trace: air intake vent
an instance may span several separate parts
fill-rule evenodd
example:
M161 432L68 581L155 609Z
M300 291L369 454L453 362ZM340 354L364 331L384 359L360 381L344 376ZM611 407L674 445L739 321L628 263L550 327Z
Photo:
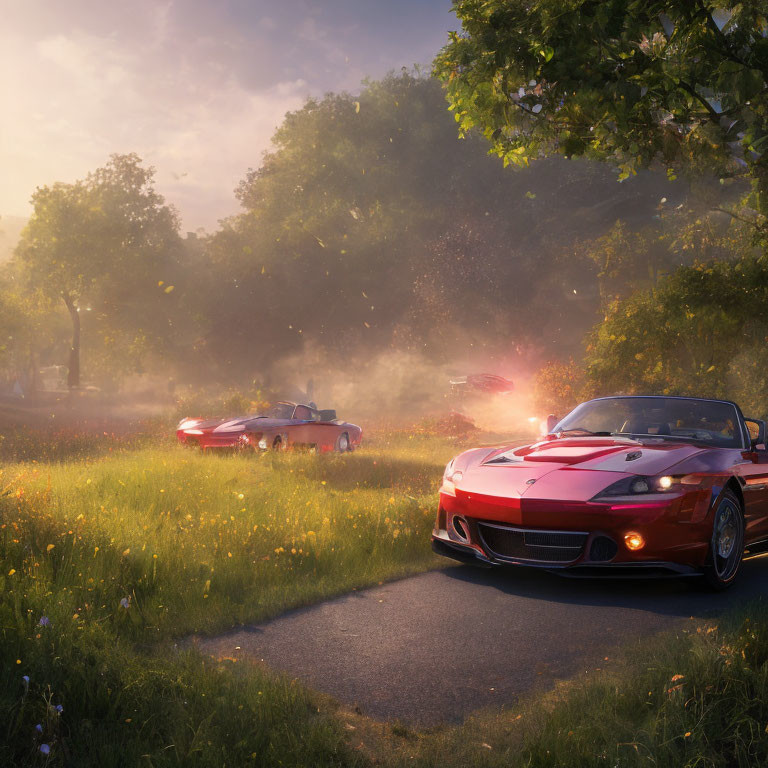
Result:
M588 534L585 533L519 529L482 523L478 527L486 549L491 555L518 560L553 563L569 563L575 561L582 553Z
M595 537L592 541L590 548L589 557L592 562L606 562L612 560L616 555L618 551L618 547L615 541L609 537L600 535Z
M459 537L465 541L469 541L469 537L465 522L462 518L458 516L454 516L452 519L452 523L454 530Z

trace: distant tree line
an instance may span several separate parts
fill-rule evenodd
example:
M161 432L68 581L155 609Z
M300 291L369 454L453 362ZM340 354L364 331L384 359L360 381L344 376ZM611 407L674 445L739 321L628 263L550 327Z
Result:
M7 379L55 363L67 365L70 387L86 381L112 387L131 374L152 371L194 383L243 384L267 376L276 364L310 348L340 363L393 348L416 352L431 360L581 358L581 340L589 333L588 369L605 381L612 381L598 360L614 358L605 336L624 302L642 303L639 295L655 297L667 275L707 255L738 263L755 249L737 210L748 187L736 180L700 175L695 183L663 172L643 171L620 185L608 165L586 160L542 159L513 172L488 153L488 142L476 131L459 141L438 80L405 72L365 84L359 94L331 94L287 114L259 168L247 172L235 193L242 209L208 235L182 237L177 212L155 191L153 173L136 155L115 155L81 182L40 187L33 195L33 213L12 259L0 272L0 366Z

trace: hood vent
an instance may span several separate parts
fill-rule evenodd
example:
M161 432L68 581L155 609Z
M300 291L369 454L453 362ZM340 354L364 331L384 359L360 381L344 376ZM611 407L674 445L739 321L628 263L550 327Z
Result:
M633 451L629 452L626 456L625 461L633 461L639 459L642 455L642 451Z

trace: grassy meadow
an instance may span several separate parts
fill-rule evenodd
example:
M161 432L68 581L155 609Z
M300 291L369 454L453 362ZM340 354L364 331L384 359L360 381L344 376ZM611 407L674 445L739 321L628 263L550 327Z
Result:
M448 440L397 437L381 439L363 451L345 455L269 454L253 456L207 455L173 445L95 441L71 441L68 459L31 461L28 444L22 441L22 461L6 461L0 475L0 644L3 673L0 707L0 765L56 764L171 765L193 759L199 765L274 764L277 749L284 764L347 765L337 724L320 715L309 694L261 671L244 677L171 647L171 642L190 633L219 631L357 588L436 566L429 544L436 490L445 463L456 448Z
M192 633L214 633L354 589L441 565L428 546L437 486L445 462L457 449L454 441L428 436L382 435L350 455L268 454L256 456L207 455L146 437L61 435L47 443L38 435L4 443L0 488L0 766L298 766L458 768L462 766L754 766L768 761L768 610L758 604L714 626L644 642L604 673L568 682L507 710L477 713L462 726L415 731L399 723L375 723L265 668L201 656L178 641Z

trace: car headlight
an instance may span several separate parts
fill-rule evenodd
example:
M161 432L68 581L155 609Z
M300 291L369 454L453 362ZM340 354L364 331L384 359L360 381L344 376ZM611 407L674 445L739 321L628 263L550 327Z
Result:
M185 428L184 433L188 435L202 435L204 434L202 430L196 429L186 429Z
M455 495L455 483L459 482L463 476L463 471L453 469L454 460L451 460L446 467L443 477L441 491L450 495Z
M672 475L664 475L652 477L639 475L624 478L610 485L593 498L598 499L606 497L629 496L665 493L672 493L682 490L682 485L694 485L698 484L696 480L690 476Z
M258 448L262 450L266 450L268 447L268 442L266 437L262 437L258 442Z
M177 425L177 430L184 430L194 426L200 422L200 419L189 418L185 418Z

